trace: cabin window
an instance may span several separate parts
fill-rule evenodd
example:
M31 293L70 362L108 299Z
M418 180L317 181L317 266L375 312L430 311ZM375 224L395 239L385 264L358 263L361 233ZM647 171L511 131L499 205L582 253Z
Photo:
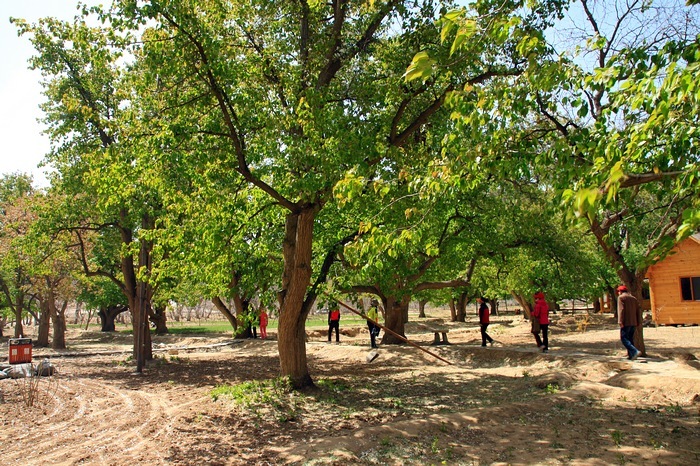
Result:
M681 288L682 300L687 301L700 301L700 277L688 277L686 278L681 278Z

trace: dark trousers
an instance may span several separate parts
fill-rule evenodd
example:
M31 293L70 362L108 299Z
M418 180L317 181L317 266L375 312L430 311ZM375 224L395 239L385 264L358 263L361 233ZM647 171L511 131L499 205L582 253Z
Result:
M544 347L544 349L548 349L548 328L549 324L540 324L540 330L542 334L542 335L541 339L539 333L534 333L535 337L538 347Z
M627 350L630 360L638 351L633 344L634 339L634 335L636 327L634 326L625 326L620 329L621 342Z
M490 343L494 341L487 333L486 331L489 325L489 323L482 323L481 325L480 323L482 341L482 345L480 346L486 346L487 341Z
M371 344L371 348L377 348L376 341L376 336L378 335L379 331L379 327L374 324L370 322L367 323L370 336Z
M339 342L339 321L337 320L332 320L330 321L329 322L328 339L329 343L331 340L331 336L334 329L335 329L336 338L336 342Z

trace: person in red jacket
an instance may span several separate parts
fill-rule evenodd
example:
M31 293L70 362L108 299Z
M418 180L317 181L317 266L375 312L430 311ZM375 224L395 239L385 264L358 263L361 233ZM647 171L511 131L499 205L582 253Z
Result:
M264 307L260 308L259 322L261 338L266 340L267 335L266 328L268 324L268 316Z
M492 337L490 337L486 331L489 325L490 321L489 317L490 311L485 301L486 301L484 297L478 297L477 301L479 304L479 308L478 312L481 331L482 342L481 346L486 347L487 340L490 345L493 345L494 341Z
M543 353L548 353L548 327L550 322L549 319L549 310L543 292L538 292L534 295L535 301L535 305L532 314L533 319L536 319L539 324L539 329L537 332L533 331L538 347ZM542 338L540 338L540 331L542 334Z
M339 342L339 329L340 311L338 307L334 306L329 310L328 317L328 323L329 327L328 334L328 342L332 341L331 340L332 331L335 329L336 338L336 342Z

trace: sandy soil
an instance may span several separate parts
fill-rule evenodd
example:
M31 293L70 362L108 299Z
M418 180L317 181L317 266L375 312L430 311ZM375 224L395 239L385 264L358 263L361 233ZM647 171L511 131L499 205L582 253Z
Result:
M29 408L21 396L29 391L26 380L0 380L0 462L4 465L178 465L319 464L356 465L446 464L465 465L500 464L589 465L631 464L700 465L700 327L645 328L648 357L632 362L626 360L612 317L554 316L549 354L539 353L520 316L494 317L489 332L499 343L482 349L475 321L463 324L448 323L450 346L431 346L433 334L409 332L408 336L423 348L453 363L447 364L411 346L380 347L377 358L368 364L368 337L366 329L344 329L340 344L328 344L322 332L310 332L307 347L310 368L318 389L303 393L290 392L275 381L279 371L276 341L234 341L221 337L155 337L156 358L141 375L134 375L129 336L76 331L69 335L67 352L34 349L35 363L47 356L60 369L56 377L40 378L35 405ZM249 382L238 402L228 396L212 397L214 387Z

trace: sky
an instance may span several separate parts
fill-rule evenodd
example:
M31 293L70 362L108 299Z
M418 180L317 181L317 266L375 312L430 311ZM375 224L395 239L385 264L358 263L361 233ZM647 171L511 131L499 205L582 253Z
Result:
M35 52L28 38L18 36L16 27L8 21L10 17L22 18L30 22L36 22L39 18L50 16L69 21L76 15L78 0L0 0L0 175L18 172L28 173L33 176L35 186L48 187L48 181L44 173L46 169L37 167L50 147L48 138L42 134L43 126L36 120L43 115L38 106L44 100L40 83L40 72L28 70L28 60ZM88 0L87 4L98 4L102 2Z

